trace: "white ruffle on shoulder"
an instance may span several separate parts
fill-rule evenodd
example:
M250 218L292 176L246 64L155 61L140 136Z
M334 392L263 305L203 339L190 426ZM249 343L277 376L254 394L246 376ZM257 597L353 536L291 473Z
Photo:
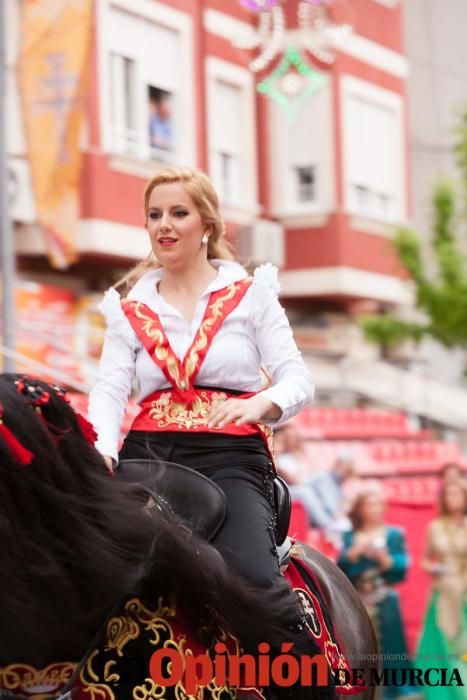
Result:
M253 278L255 289L262 288L267 288L272 290L278 297L280 290L280 285L278 279L278 268L271 263L268 262L257 267L254 272Z
M111 287L105 292L102 300L98 306L98 309L105 318L108 324L109 324L113 321L119 320L123 314L121 306L121 298L115 288Z
M105 292L102 300L98 306L98 310L106 319L108 329L116 333L120 333L128 342L134 344L137 339L135 334L128 320L123 311L121 304L121 297L115 288L111 287Z
M253 282L251 287L252 299L252 318L254 322L263 317L265 309L270 305L272 301L278 298L280 290L278 278L278 268L270 263L265 263L256 268L253 275Z

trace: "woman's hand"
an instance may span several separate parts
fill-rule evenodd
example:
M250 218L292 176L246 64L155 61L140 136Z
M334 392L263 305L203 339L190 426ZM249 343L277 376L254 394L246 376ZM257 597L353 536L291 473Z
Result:
M242 425L246 423L258 423L262 418L271 419L279 418L281 414L281 409L268 399L259 394L246 399L238 399L234 398L228 399L214 407L209 416L207 424L211 428L221 428L230 423L234 423L238 425Z
M349 548L346 553L347 559L352 563L356 563L361 557L365 555L367 546L364 542L359 544L356 544Z
M381 548L379 547L373 547L372 549L373 551L369 558L374 558L378 563L382 571L385 571L391 568L393 564L392 558L389 553L386 547Z
M444 575L447 571L446 565L438 561L428 560L422 560L422 568L430 575L437 577Z

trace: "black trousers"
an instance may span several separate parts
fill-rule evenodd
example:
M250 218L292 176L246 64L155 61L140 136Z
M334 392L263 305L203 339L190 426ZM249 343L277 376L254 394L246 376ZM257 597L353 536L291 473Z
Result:
M251 583L266 588L274 585L280 578L274 527L275 517L273 494L273 469L265 444L260 436L236 436L166 432L129 431L120 453L120 459L159 459L180 464L200 472L218 485L226 495L227 507L226 518L213 543L231 565Z

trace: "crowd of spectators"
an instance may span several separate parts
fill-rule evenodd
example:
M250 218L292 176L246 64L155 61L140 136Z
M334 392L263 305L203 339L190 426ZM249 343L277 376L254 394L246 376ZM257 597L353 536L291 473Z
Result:
M397 585L406 578L411 563L403 527L386 523L384 489L375 481L358 476L358 467L351 452L341 453L330 468L322 468L310 460L306 437L297 425L290 423L282 427L276 434L276 462L278 473L288 482L293 501L301 503L306 513L309 527L320 530L323 537L335 547L338 563L358 591L372 619L377 633L384 666L401 668L410 665ZM456 463L447 463L439 472L437 515L429 524L425 537L425 552L420 565L432 578L432 592L415 656L418 668L433 666L433 658L440 658L438 665L448 668L448 673L457 667L455 663L466 664L462 658L467 648L467 480L463 467ZM383 689L383 700L423 696L426 700L442 699L445 688L415 688L407 684L399 687L389 686ZM448 689L452 700L465 700L465 687L453 687Z

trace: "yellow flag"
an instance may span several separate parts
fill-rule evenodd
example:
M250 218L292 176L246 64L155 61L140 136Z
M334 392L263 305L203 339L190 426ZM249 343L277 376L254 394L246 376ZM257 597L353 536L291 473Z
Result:
M80 178L82 159L80 140L84 116L87 72L89 60L93 0L21 0L21 44L18 62L18 80L38 218L45 235L49 257L54 267L65 268L77 259L76 242L80 208Z

